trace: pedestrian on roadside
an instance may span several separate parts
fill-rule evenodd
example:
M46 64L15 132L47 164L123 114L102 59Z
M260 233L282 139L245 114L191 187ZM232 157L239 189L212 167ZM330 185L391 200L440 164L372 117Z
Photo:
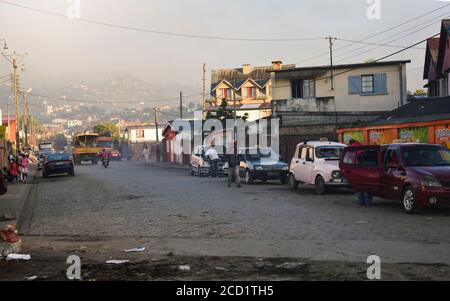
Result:
M357 196L359 205L361 207L367 206L368 207L372 206L373 196L373 195L368 192L360 191L362 192L357 192ZM350 139L349 144L350 147L357 147L362 146L362 144L354 139Z
M143 150L143 154L145 159L146 164L149 164L150 163L150 159L151 151L148 145L146 143Z
M21 182L22 182L26 184L28 179L28 171L29 159L27 154L23 154L22 156L21 165L20 163L21 171Z
M19 178L19 170L18 163L16 159L14 159L14 160L10 162L10 170L11 174L14 178L15 182L18 182Z
M241 188L240 178L239 171L239 163L238 156L235 155L235 148L237 146L233 146L235 147L232 147L227 151L227 156L226 154L228 165L228 187L231 187L232 183L236 183L237 187Z
M210 168L209 172L209 176L216 178L218 174L218 166L219 156L217 150L216 150L214 145L205 153L205 157L209 162Z

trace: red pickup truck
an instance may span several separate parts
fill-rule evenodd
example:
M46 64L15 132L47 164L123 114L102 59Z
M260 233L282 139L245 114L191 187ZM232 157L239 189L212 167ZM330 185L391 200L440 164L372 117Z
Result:
M340 161L340 167L342 174L355 190L361 192L367 192L380 197L402 202L404 209L408 214L418 213L423 206L450 206L450 151L445 147L440 145L420 144L394 144L383 146L367 146L349 147L344 149Z

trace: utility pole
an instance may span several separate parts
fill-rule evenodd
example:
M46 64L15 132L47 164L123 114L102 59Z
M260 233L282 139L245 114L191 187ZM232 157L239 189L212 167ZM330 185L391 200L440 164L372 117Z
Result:
M205 118L206 104L206 63L204 63L203 66L203 76L202 80L203 84L202 101L202 113L203 118Z
M22 93L23 97L23 109L22 126L24 134L24 139L23 146L28 146L28 128L27 130L28 122L27 101L27 97L26 92L24 92Z
M7 120L8 132L7 130L8 136L7 140L9 143L11 137L10 120L10 104L8 101L7 106Z
M9 55L2 53L6 60L12 64L13 70L13 76L12 80L13 84L14 102L15 108L15 120L16 124L15 143L15 153L18 154L20 150L19 123L19 98L18 83L18 79L17 72L18 66L25 57L26 55L27 54L21 55L14 52L13 54Z
M160 141L159 139L158 124L157 112L158 108L154 108L154 117L155 121L156 137L156 138L158 145Z
M330 56L330 60L331 82L331 90L334 90L334 74L333 57L333 40L337 40L338 39L331 36L330 36L326 38L329 42Z
M183 120L183 94L184 93L180 92L180 119Z
M234 149L234 154L236 162L237 162L237 155L238 157L237 150L237 113L236 96L236 92L234 89L234 88L232 89L233 93L233 99L234 113L233 111L234 124L233 129L235 146ZM234 87L236 87L236 82L235 78L233 82L233 86Z

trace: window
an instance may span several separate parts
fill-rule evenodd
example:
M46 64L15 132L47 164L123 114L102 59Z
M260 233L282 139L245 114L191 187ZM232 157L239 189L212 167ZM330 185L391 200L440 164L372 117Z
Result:
M373 93L375 92L374 87L374 76L372 75L363 75L362 78L362 93Z
M375 167L378 166L378 152L375 150L366 150L358 152L357 157L356 157L358 165L365 166L371 166Z
M398 166L399 162L398 155L396 150L389 150L387 153L385 161L385 164L386 166L391 163L392 164L397 164Z
M303 98L307 99L316 97L315 96L315 81L313 80L304 80L303 83Z
M388 89L387 74L383 73L378 74L364 75L353 75L348 77L348 83L349 95L361 95L365 96L370 95L385 95L389 94Z
M302 160L306 160L308 148L306 147L304 147L300 149L300 157Z
M351 165L356 164L356 151L348 151L347 153L346 151L343 161L344 164L348 164Z
M139 139L143 139L145 137L145 133L144 130L136 130L136 138Z
M272 86L267 86L267 94L268 96L272 96Z
M292 94L292 98L303 98L303 80L292 80L291 82Z
M244 97L249 98L254 98L258 95L255 94L257 94L256 87L246 87L248 88L244 88Z
M226 99L232 98L231 97L231 89L229 88L223 88L225 89L221 89L221 98Z

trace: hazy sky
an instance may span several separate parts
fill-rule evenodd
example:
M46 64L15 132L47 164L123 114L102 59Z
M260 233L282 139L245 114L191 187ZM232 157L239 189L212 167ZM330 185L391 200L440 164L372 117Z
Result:
M0 3L0 37L8 39L10 49L28 53L24 78L30 87L62 79L67 80L90 76L113 76L130 74L150 82L187 85L201 88L202 62L207 62L208 69L234 67L247 63L254 65L266 65L276 58L286 63L296 63L327 50L329 46L325 40L293 42L252 42L205 40L164 36L156 34L118 29L47 15ZM228 0L221 1L201 0L81 0L81 17L121 25L188 34L215 36L261 38L303 38L333 36L346 39L361 39L446 4L430 0L381 0L381 20L369 20L366 11L369 5L366 0ZM439 32L441 15L450 12L449 7L371 40L377 41L396 33L417 30L426 25L433 25L393 44L399 45L409 45ZM405 52L391 59L412 59L409 68L409 90L414 90L422 86L423 61L425 51L420 49ZM7 0L12 2L58 13L65 14L69 5L67 0ZM393 48L379 48L369 53L348 59L342 62L360 62L372 58L377 58L397 50ZM313 64L328 64L328 56L301 63L304 67ZM362 46L358 45L336 52L336 61L353 54L343 55L348 51ZM4 60L0 60L0 77L10 71ZM346 44L341 41L336 41L336 48Z

